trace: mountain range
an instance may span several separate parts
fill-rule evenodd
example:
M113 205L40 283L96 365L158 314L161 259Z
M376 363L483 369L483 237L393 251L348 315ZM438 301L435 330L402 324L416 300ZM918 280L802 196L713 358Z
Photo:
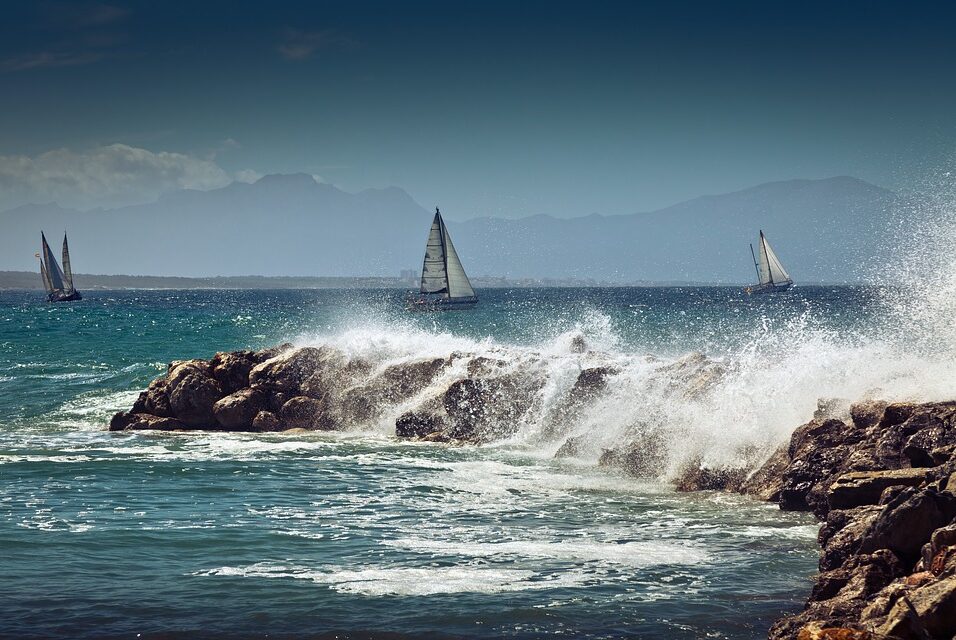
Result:
M898 194L855 178L836 178L774 182L727 194L704 196L652 212L608 216L595 214L573 218L556 218L546 215L515 219L487 217L455 222L453 211L446 211L446 222L466 269L471 275L516 278L591 278L609 282L670 281L737 283L752 280L755 274L748 245L762 228L796 282L858 282L866 279L866 272L888 256L886 239L905 204ZM254 274L268 276L396 276L402 270L419 268L432 214L398 187L348 193L303 174L266 176L251 184L237 182L213 191L180 190L150 203L113 209L71 210L52 204L23 206L0 213L0 269L34 269L41 228L55 244L64 229L69 231L73 267L76 272L177 276L230 276Z

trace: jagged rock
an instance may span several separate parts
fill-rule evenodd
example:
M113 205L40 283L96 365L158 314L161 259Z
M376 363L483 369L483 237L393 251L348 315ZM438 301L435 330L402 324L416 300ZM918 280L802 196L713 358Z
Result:
M860 472L851 472L839 476L829 489L828 500L831 509L845 509L879 502L885 489L895 486L908 486L917 487L924 483L928 477L925 469L901 469L895 470Z
M833 510L828 513L825 524L821 528L817 538L822 550L819 562L820 571L826 571L836 569L843 565L852 555L858 551L863 535L882 512L881 508L877 506L865 506L847 510Z
M257 352L249 351L239 351L235 352L219 352L210 360L211 375L218 382L223 393L230 394L249 386L249 374L252 368L262 361L258 359Z
M859 429L864 430L878 424L881 420L888 403L881 401L866 401L851 404L849 411L853 424Z
M386 405L412 397L424 390L450 363L449 359L441 358L411 361L389 366L367 383L349 390L342 399L342 415L350 422L365 422L378 415Z
M601 455L598 462L599 466L617 468L632 476L639 477L655 477L660 475L666 456L666 448L662 437L656 431L643 431L634 435L631 441L627 446L604 450Z
M187 427L181 422L173 418L156 416L148 414L120 412L114 415L109 426L109 431L156 430L182 430Z
M289 399L282 407L279 414L280 421L285 428L300 428L312 430L331 430L336 427L327 414L327 407L322 401L304 396L296 396Z
M410 411L401 415L396 422L396 434L398 437L409 438L414 437L423 438L437 432L444 432L448 427L440 417L434 414Z
M717 490L738 491L747 476L746 469L732 468L709 468L701 466L700 461L694 461L685 467L678 477L676 484L677 491L685 492L707 490Z
M565 441L559 448L554 455L554 459L560 459L576 457L580 455L582 450L583 440L581 436L569 437Z
M761 500L773 502L779 501L780 493L783 486L783 474L790 462L788 447L784 445L777 449L771 457L756 471L746 478L740 487L739 492L744 494L753 496Z
M927 638L952 638L956 633L956 577L937 581L909 591L899 598L887 615L884 623L874 628L875 633L888 638L897 638L907 640L923 640Z
M169 396L171 410L176 419L191 427L214 427L218 425L213 414L213 406L223 395L218 383L213 379L204 374L188 372L179 376L175 387L170 383L172 390ZM175 371L181 371L187 367L181 366Z
M140 413L149 414L160 417L172 417L172 412L169 401L168 390L168 383L166 378L157 378L151 382L146 391L141 393L131 409L131 413Z
M213 406L213 413L219 425L228 430L243 430L252 428L254 419L268 404L264 393L256 389L246 388L229 395L217 401Z
M876 640L869 632L843 627L826 627L821 623L815 622L807 625L800 629L797 636L797 640Z
M299 392L304 381L316 371L327 357L342 357L337 351L327 347L318 348L312 347L304 347L283 352L253 367L250 372L249 379L250 386L254 386L268 392L277 392L295 394Z
M861 542L860 551L867 552L883 548L892 550L903 559L915 562L919 557L922 545L928 541L935 530L948 524L956 518L956 495L929 489L910 489L900 493L896 498L884 507L882 512L865 533Z

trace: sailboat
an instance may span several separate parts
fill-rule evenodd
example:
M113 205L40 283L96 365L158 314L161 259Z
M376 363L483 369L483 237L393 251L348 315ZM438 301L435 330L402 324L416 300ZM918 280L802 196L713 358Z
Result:
M67 237L65 233L63 242L62 255L63 269L57 262L43 232L41 230L42 251L37 256L40 260L40 269L49 302L61 302L81 300L81 296L74 286Z
M407 299L408 309L426 311L464 309L473 307L477 304L478 299L458 256L438 208L437 207L426 245L422 271L420 291L409 295Z
M793 286L793 281L781 263L761 230L759 237L758 252L755 256L753 245L750 245L751 251L758 277L758 284L744 289L749 294L755 294L785 291Z

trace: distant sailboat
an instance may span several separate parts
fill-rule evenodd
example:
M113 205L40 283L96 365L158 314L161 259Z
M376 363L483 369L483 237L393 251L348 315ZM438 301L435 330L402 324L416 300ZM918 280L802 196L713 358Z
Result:
M446 310L472 308L477 304L478 298L463 268L438 208L437 207L426 245L421 281L420 291L407 299L409 310Z
M793 286L793 281L781 263L768 242L762 230L760 230L758 253L756 256L751 243L751 251L758 277L758 284L744 289L749 294L755 294L785 291Z
M58 264L47 242L45 235L41 231L41 238L42 244L41 253L36 255L40 260L41 275L49 302L60 302L82 300L81 296L74 286L67 237L64 233L62 253L63 270Z

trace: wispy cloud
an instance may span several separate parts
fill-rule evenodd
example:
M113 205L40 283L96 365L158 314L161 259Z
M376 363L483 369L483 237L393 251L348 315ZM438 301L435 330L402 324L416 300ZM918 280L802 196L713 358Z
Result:
M101 59L104 54L100 52L90 51L42 51L12 56L0 60L0 72L6 73L46 68L77 66L93 63Z
M131 12L126 8L100 3L57 3L40 4L40 10L44 17L45 33L52 34L49 42L38 46L34 50L16 53L0 59L0 74L50 68L80 66L94 63L111 55L116 47L129 39L120 24Z
M359 42L351 37L332 29L312 31L307 31L296 29L287 29L284 34L283 39L277 47L278 52L287 59L296 61L305 60L312 57L318 50L331 48L348 49L353 49L359 46Z
M132 12L127 8L98 2L76 3L53 2L44 4L44 12L51 23L60 27L79 29L97 28L112 25L125 19Z
M228 173L214 161L176 152L157 152L122 144L112 144L77 153L67 148L56 149L34 156L16 155L0 156L0 210L28 203L55 201L64 206L87 208L99 206L115 206L152 201L164 193L182 189L207 190L224 186L236 179L248 181L254 177L254 172L240 172L236 175Z

